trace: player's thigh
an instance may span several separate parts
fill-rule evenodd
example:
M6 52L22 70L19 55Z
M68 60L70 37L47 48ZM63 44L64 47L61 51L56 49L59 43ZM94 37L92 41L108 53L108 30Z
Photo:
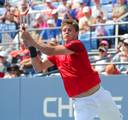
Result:
M100 103L99 102L100 106L99 108L100 108L99 114L100 118L100 120L122 120L122 116L117 106L114 101L113 102L112 96L110 92L105 90L104 95L103 97L102 95L101 102L99 99Z
M75 101L73 105L74 107L74 114L75 120L94 120L95 116L96 118L97 112L97 107L94 100L92 99L87 99L89 100L84 99L86 100Z

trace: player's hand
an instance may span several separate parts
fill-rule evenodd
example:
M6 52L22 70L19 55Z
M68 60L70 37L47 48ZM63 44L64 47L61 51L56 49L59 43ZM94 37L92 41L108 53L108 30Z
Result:
M32 42L33 44L32 39L32 38L29 32L28 31L27 25L23 24L22 24L20 28L21 30L21 36L26 47L28 47L33 46Z
M21 34L22 32L21 36L25 45L27 48L32 46L36 48L40 49L40 47L43 43L43 41L39 35L35 33L36 34L32 34L32 31L30 35L30 31L29 33L26 26L21 26Z

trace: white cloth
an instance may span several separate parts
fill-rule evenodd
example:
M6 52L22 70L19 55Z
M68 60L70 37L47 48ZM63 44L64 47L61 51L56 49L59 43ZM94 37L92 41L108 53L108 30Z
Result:
M123 120L122 115L118 109L116 105L112 99L111 93L106 90L105 90L101 87L97 92L90 96L79 98L75 98L73 101L74 112L75 120L94 120L94 118L96 118L97 115L100 119L101 120Z
M90 9L92 9L92 17L96 18L99 14L100 15L101 12L103 12L103 19L107 19L108 17L108 13L99 6L99 8L98 8L95 6L94 6Z

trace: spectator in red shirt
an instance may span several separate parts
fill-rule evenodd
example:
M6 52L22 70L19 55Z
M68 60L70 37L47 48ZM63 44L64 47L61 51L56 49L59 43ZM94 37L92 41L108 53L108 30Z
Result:
M10 64L7 60L7 53L4 51L0 51L0 78L3 78L7 70L7 67L11 66L10 65Z
M93 70L91 65L89 61L87 52L84 46L80 40L78 40L79 27L78 26L77 22L73 20L66 19L62 21L62 25L61 27L64 43L65 44L61 45L52 46L44 43L40 40L35 40L32 38L27 30L22 30L22 37L24 40L25 45L29 48L30 52L30 54L33 65L38 72L42 72L45 69L54 65L56 65L62 77L65 89L69 97L73 98L74 108L74 114L75 120L93 120L97 114L101 119L108 120L122 120L121 114L118 109L116 105L112 100L112 96L111 95L108 91L103 89L100 85L101 81L97 72ZM48 56L46 60L42 62L36 50L36 48L37 48Z
M34 23L33 27L35 28L39 28L42 29L47 27L47 24L46 19L42 14L38 13L39 14L36 14Z

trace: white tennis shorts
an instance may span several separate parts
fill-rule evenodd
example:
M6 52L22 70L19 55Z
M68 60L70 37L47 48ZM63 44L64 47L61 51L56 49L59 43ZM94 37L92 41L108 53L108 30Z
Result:
M106 90L105 90L101 87L97 92L90 96L80 98L76 98L73 100L74 114L75 120L95 120L95 119L97 115L100 120L123 120L122 115L117 107L117 106L113 100L112 101L112 96L110 92Z

